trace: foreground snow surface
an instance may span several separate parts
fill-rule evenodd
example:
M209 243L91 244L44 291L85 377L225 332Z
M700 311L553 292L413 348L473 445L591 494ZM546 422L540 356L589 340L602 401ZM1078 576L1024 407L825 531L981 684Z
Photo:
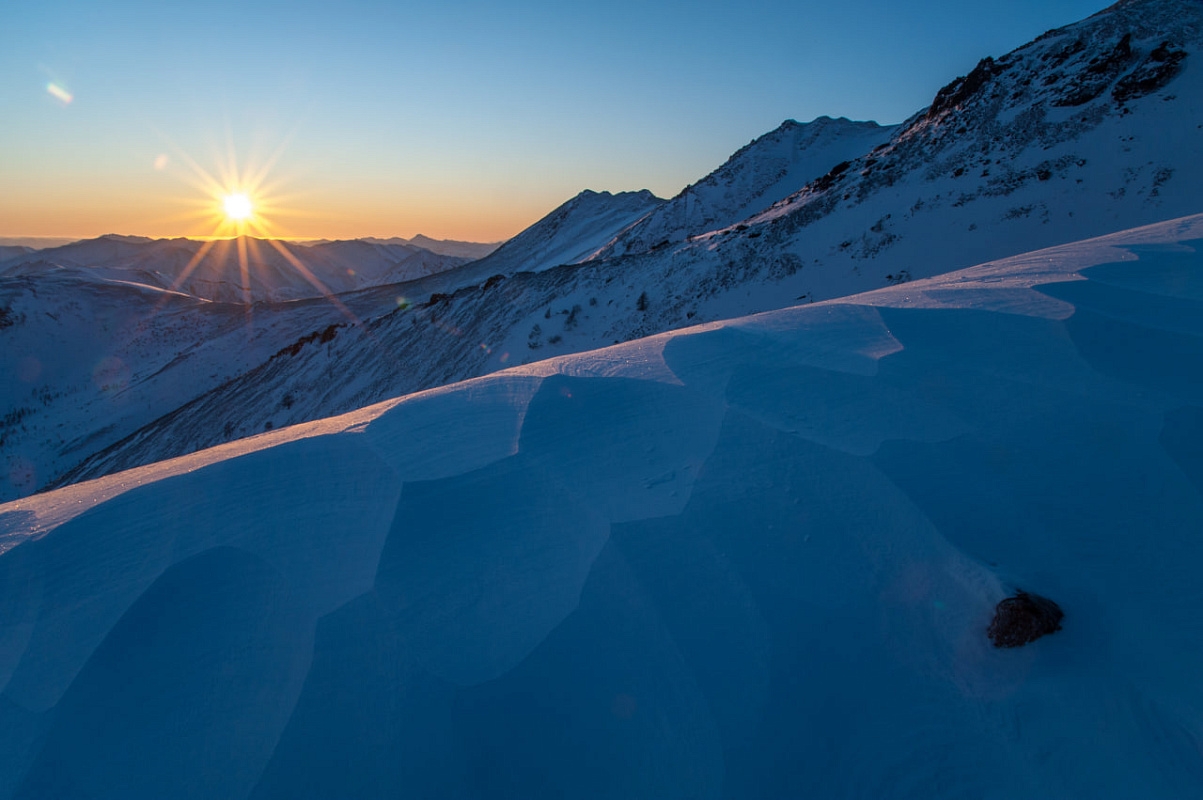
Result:
M718 323L490 376L0 506L0 796L21 798L302 797L1189 797L1203 784L1203 588L1203 240L1203 215L855 297ZM995 603L1019 588L1049 596L1065 610L1064 630L1016 650L994 650L985 634Z

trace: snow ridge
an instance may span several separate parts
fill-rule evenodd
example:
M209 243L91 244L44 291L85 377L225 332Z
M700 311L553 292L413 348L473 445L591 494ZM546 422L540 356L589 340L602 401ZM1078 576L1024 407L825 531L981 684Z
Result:
M887 140L894 127L881 127L873 122L855 122L842 118L821 117L803 125L791 119L742 148L717 169L641 219L590 257L596 259L643 252L683 241L692 235L727 227L780 200L829 170L834 164L861 155Z
M538 272L560 265L577 263L588 258L618 233L643 217L648 211L666 202L646 190L615 193L594 191L586 189L505 243L493 253L460 272L465 283L486 278L495 274L509 275L519 271Z

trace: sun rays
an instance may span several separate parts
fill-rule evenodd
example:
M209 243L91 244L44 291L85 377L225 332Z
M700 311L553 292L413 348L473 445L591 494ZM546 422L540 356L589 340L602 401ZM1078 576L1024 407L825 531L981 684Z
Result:
M188 169L180 176L196 192L192 199L184 201L188 209L179 219L207 231L199 237L204 242L174 279L170 289L177 292L210 255L218 242L232 239L235 245L238 267L238 286L249 318L256 295L254 288L262 285L265 276L256 274L276 251L285 263L354 324L359 325L359 321L306 264L300 252L304 248L290 247L284 242L288 235L277 227L278 218L297 215L288 206L287 197L281 194L279 182L268 181L269 173L279 160L287 145L287 139L262 163L251 160L241 167L232 140L228 136L226 151L214 158L215 170L207 169L188 153L176 147L176 160Z

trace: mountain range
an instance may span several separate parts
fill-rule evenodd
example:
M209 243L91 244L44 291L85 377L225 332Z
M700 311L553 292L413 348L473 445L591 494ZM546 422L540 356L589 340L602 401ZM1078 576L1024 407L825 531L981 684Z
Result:
M13 385L0 433L0 455L10 466L7 486L0 473L0 498L107 474L271 429L341 413L398 395L694 324L862 292L1122 228L1203 210L1197 149L1203 141L1203 72L1195 69L1203 12L1195 0L1129 0L980 65L937 92L932 103L896 127L823 118L807 123L788 122L736 152L725 164L666 202L646 192L581 193L483 259L399 283L373 283L387 271L381 243L326 243L336 267L319 273L337 292L338 305L312 300L252 307L173 300L180 315L169 336L144 310L130 315L124 338L97 330L91 358L68 375ZM59 309L44 313L32 283L15 273L0 281L0 307L9 323L0 335L34 343L69 339ZM246 345L225 365L209 331L226 330L241 317ZM87 282L66 267L55 301L73 309ZM105 357L129 365L129 378L102 390L94 376ZM283 263L265 273L295 292L311 286ZM186 361L205 350L217 365L197 372ZM37 344L7 349L11 374L23 374L16 355ZM145 289L111 284L104 291L145 293ZM104 242L115 251L141 243ZM120 414L101 410L117 401ZM235 288L225 299L246 298Z
M448 252L489 252L493 246L422 239L440 250L422 247L401 239L386 241L366 239L293 243L250 237L217 240L157 239L112 234L41 250L25 248L0 262L0 278L38 277L49 272L78 274L80 280L131 283L187 294L203 300L233 303L280 302L342 293L369 286L407 281L459 266L472 259Z

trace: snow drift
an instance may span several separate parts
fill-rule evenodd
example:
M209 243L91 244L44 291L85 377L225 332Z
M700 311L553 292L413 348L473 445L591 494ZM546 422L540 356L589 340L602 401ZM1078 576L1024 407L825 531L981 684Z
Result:
M1203 215L857 296L679 331L442 388L0 506L0 797L382 797L1190 796L1203 780L1203 635L1198 577L1203 561ZM985 635L996 603L1019 588L1053 599L1064 611L1063 630L1020 648L996 650Z

